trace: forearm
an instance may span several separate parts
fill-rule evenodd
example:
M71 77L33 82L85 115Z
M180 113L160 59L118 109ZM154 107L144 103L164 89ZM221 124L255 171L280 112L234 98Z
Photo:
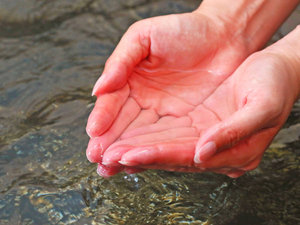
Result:
M262 48L274 33L300 2L300 0L204 0L197 11L210 15L218 19L225 22L226 29L230 32L234 40L243 42L250 54Z

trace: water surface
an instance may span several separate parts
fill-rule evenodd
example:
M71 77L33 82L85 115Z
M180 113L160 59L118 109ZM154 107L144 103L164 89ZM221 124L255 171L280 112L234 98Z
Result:
M86 161L85 150L89 138L85 134L86 121L95 99L90 96L93 85L100 73L106 60L126 28L135 21L151 16L190 11L196 8L200 1L168 0L131 0L127 1L105 0L53 0L49 1L27 0L1 0L0 5L0 224L113 224L140 225L145 224L162 225L173 224L258 225L289 224L294 225L300 223L300 183L299 179L300 125L300 102L296 103L284 128L268 150L259 168L238 179L231 179L221 175L207 173L203 174L189 174L158 171L149 171L135 175L120 174L110 179L103 179L95 173L96 166ZM300 10L297 10L273 38L273 42L285 34L300 21Z

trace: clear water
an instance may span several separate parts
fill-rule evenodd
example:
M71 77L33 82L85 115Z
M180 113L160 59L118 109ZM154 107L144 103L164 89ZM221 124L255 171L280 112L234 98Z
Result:
M109 55L127 27L136 20L157 15L189 11L196 8L200 1L166 0L130 0L126 1L106 0L53 0L49 1L27 0L0 0L0 224L109 224L142 225L147 224L160 225L173 224L258 225L289 224L294 225L300 223L300 156L300 102L296 104L284 128L271 145L258 169L238 179L231 179L221 175L207 173L203 174L189 174L158 171L149 171L135 175L121 174L109 179L104 179L95 174L96 166L86 161L85 150L88 139L85 133L86 121L95 99L90 96L92 87ZM290 30L295 24L300 23L300 10L298 9L273 38L274 41Z

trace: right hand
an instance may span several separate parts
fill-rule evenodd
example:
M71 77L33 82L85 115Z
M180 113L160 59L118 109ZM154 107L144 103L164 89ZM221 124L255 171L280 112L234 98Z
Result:
M119 163L128 166L136 166L142 168L161 169L165 170L198 172L207 171L212 171L225 174L232 177L238 177L247 171L255 169L260 162L264 152L287 118L300 93L300 58L296 48L300 46L300 26L284 38L273 45L260 52L253 54L244 61L232 75L219 85L215 91L185 117L170 118L165 117L154 124L139 127L123 133L120 140L111 145L104 154L103 162L112 165ZM215 146L208 144L213 142Z

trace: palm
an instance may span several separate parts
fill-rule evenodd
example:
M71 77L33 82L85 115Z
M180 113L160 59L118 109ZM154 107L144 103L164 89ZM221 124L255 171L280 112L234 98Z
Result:
M207 71L185 72L159 72L161 74L143 73L139 71L134 71L128 81L130 89L130 96L140 105L142 109L153 109L158 115L160 117L168 115L177 117L184 116L188 116L186 115L202 103L205 99L211 95L214 91L226 77L226 75L216 75Z
M292 101L285 105L285 109L281 108L283 100L282 96L289 88L286 82L279 82L285 80L284 73L278 69L278 74L267 69L261 70L262 66L268 64L278 68L278 62L267 55L260 54L242 65L234 74L219 84L207 95L203 96L196 92L195 99L197 96L204 97L201 101L186 99L177 95L176 100L170 103L175 105L175 111L182 113L173 114L166 104L157 104L165 99L176 97L177 91L172 91L165 97L165 84L161 88L158 82L154 82L150 87L156 84L153 92L149 89L135 90L135 85L130 85L132 97L141 107L148 108L142 111L122 135L120 139L110 146L104 155L104 163L115 166L121 159L123 165L181 171L196 171L211 170L223 173L239 172L255 168L258 164L264 151L286 118L292 105ZM216 154L213 159L199 166L194 165L194 153L197 140L213 134L220 124L230 118L238 112L240 121L244 122L243 115L249 114L255 114L259 116L251 117L245 116L249 122L249 126L257 126L261 127L238 144L228 150ZM195 92L185 84L187 96L191 96ZM223 129L226 136L234 135L235 129L230 131ZM148 94L139 101L139 96L140 91L144 91ZM276 102L270 103L270 97L275 98ZM153 98L157 100L150 104L148 102ZM135 79L134 74L128 83ZM167 89L172 90L172 87Z
M189 75L184 74L184 78L190 81L194 80L194 85L184 82L180 79L178 87L174 78L174 74L170 74L173 79L169 77L161 77L167 79L152 79L141 77L137 74L133 73L128 82L130 89L130 104L125 105L127 109L123 108L123 110L128 112L120 116L119 123L115 125L121 128L126 128L116 142L110 146L105 154L106 158L105 163L109 162L109 165L118 165L118 161L121 160L121 156L135 147L139 147L142 151L149 146L156 144L166 146L171 143L184 141L185 145L189 145L188 158L180 163L179 159L171 160L169 157L157 159L144 163L147 165L161 164L168 165L168 168L177 167L188 167L193 166L193 159L196 143L202 134L207 130L216 124L232 115L239 107L236 100L241 98L241 93L232 91L232 86L233 80L223 83L219 76L220 81L215 83L207 88L204 83L198 83L200 75L208 80L214 78L213 74L205 73ZM129 123L127 119L132 120L128 127L124 125ZM128 118L128 113L136 116ZM131 107L135 105L139 107ZM182 156L182 153L177 156ZM101 139L103 144L103 137Z
M121 151L117 146L137 146L141 144L164 142L169 143L175 140L182 139L187 140L194 149L196 141L202 132L228 116L237 109L236 102L230 99L224 104L220 104L223 100L216 91L223 83L237 67L246 56L245 51L235 43L231 43L229 37L207 18L202 15L188 14L184 14L177 16L168 16L144 21L145 25L150 23L155 29L144 31L139 30L140 26L133 28L134 32L150 32L151 49L146 58L135 65L130 75L125 81L120 89L99 98L89 120L88 131L94 131L88 149L88 158L94 162L101 162L103 154L110 145L115 142L106 153L114 157L108 164L117 166L120 157L131 148L125 148ZM181 165L174 161L175 166L190 166L192 162L192 155L195 151L191 151L190 162L185 162ZM115 117L111 118L104 116L103 111L115 111ZM231 89L225 88L222 93L227 96ZM113 99L118 98L118 103ZM98 120L98 123L93 122Z

